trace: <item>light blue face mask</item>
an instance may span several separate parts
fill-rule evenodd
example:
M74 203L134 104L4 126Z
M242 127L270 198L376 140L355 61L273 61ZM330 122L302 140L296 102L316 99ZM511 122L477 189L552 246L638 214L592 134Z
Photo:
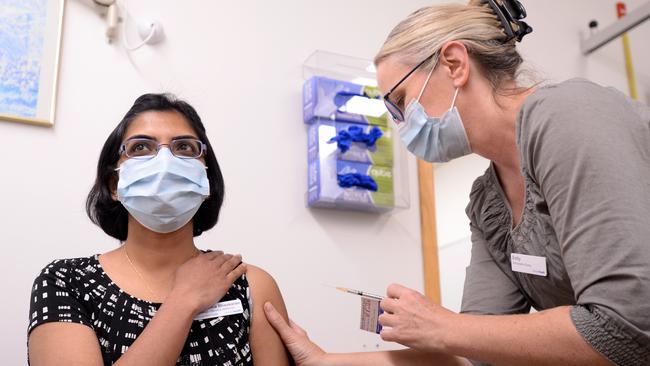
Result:
M168 233L178 230L190 221L198 210L203 201L209 196L209 182L206 171L206 167L197 159L184 159L176 157L164 146L158 152L156 156L146 160L134 158L124 161L117 170L119 171L119 179L117 187L117 195L118 199L135 219L146 228L159 233Z
M429 117L419 101L434 70L434 66L428 76L418 97L410 102L405 111L405 121L398 126L400 138L411 153L428 162L446 162L470 154L471 150L467 136L459 113L455 106L455 101L458 94L458 88L455 92L450 109L440 117Z

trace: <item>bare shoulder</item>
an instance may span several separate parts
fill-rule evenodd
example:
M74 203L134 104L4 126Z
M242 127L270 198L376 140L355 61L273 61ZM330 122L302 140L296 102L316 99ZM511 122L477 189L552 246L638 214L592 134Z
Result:
M254 303L261 306L267 301L282 300L282 296L278 285L273 276L263 269L253 265L247 264L247 269L246 276L254 298Z
M265 317L263 307L265 303L270 302L278 311L284 319L288 322L288 314L279 288L273 277L267 272L259 267L247 264L247 271L246 275L251 291L253 307L254 307L251 329L250 338L253 356L255 364L264 366L269 365L289 365L288 356L282 343L278 335L273 329Z
M263 313L263 307L265 302L271 302L286 318L286 309L280 289L273 277L266 271L254 265L247 264L247 271L246 276L251 290L252 302L256 313L260 315L259 318L264 318ZM255 315L253 321L255 322L257 317Z
M268 272L261 268L247 263L247 269L246 276L251 286L257 286L255 287L269 285L273 284L277 286L277 285L274 279Z

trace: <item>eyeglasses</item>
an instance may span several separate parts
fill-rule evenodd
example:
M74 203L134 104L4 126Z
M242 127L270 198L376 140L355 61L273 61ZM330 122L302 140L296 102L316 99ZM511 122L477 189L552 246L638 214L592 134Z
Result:
M389 98L391 94L398 87L410 76L419 68L429 60L434 57L435 53L425 59L418 64L412 69L399 81L383 96L383 99L387 109L395 122L404 122L404 115L401 109L393 102Z
M202 156L206 149L206 145L199 140L188 138L181 138L173 140L168 144L161 144L154 140L146 138L134 138L122 143L118 153L123 154L129 158L136 158L147 159L156 156L161 146L167 146L172 154L179 158L185 159L198 158Z

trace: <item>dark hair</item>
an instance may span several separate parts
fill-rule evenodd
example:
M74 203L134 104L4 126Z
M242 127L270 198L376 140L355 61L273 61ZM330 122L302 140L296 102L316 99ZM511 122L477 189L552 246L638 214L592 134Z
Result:
M217 223L224 196L224 183L222 174L217 160L206 134L204 125L196 111L192 106L170 94L144 94L135 100L133 105L109 136L103 146L97 166L97 176L94 184L88 195L86 203L86 211L92 222L99 226L109 235L121 241L126 240L128 232L128 213L124 206L113 198L113 193L117 185L118 175L115 170L120 157L119 149L127 129L133 120L138 117L141 113L149 111L175 111L183 115L198 137L206 146L205 159L210 187L210 195L202 204L193 218L193 235L198 236L205 231L211 229Z

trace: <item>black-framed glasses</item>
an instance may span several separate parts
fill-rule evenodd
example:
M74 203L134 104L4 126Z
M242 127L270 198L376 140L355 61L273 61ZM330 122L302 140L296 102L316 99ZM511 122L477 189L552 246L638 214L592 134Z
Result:
M121 145L119 152L129 158L134 158L147 159L156 156L162 145L167 146L172 154L177 157L184 159L199 158L205 153L206 145L200 140L189 138L181 138L172 140L169 144L162 144L152 139L146 138L134 138L128 140Z
M430 56L426 58L418 64L412 69L400 80L383 96L383 99L387 109L395 122L404 122L404 115L401 109L393 102L389 98L392 92L398 87L410 76L419 68L437 54L435 53Z

